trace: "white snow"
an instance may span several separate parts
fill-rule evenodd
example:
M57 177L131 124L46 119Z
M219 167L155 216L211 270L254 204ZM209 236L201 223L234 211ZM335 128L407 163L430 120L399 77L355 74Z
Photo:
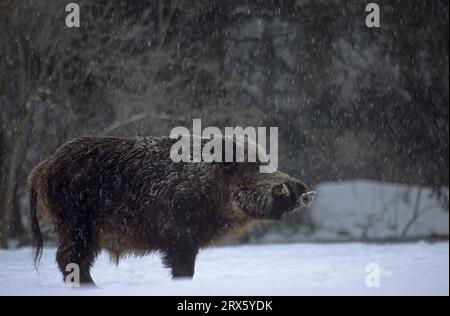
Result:
M319 185L317 189L317 200L313 203L311 213L315 223L320 226L320 232L315 236L317 240L324 239L332 239L347 238L355 240L366 239L377 239L390 238L394 239L413 238L418 238L435 235L448 236L449 232L449 217L448 206L444 207L438 200L430 188L411 185L395 184L363 180L357 181L347 181L340 183L324 183ZM448 189L446 189L445 195L448 196ZM411 225L407 226L411 220Z
M428 238L449 237L449 214L448 205L439 200L430 187L400 184L363 180L353 180L336 183L321 183L313 188L317 193L315 200L308 209L301 209L297 212L307 212L314 227L313 232L299 225L292 225L289 221L293 220L294 214L284 217L281 221L272 223L263 234L254 234L249 236L249 240L254 243L318 242L323 241L392 241L419 240ZM449 191L447 188L441 192L448 201Z
M362 180L354 180L337 183L322 183L314 188L317 193L316 198L310 208L306 209L315 228L312 232L303 230L301 226L292 228L285 222L293 217L286 217L279 222L273 224L263 236L250 236L251 242L266 243L322 241L378 241L395 240L399 241L423 239L449 235L449 216L448 205L438 200L431 188L412 185L396 184ZM448 201L449 192L447 187L442 193Z
M98 284L99 289L71 289L64 286L55 263L55 248L46 248L39 267L40 275L34 270L31 260L31 248L0 251L0 295L449 295L449 243L445 242L430 244L421 242L411 244L391 244L382 245L355 243L266 245L212 248L201 251L197 259L196 272L193 280L174 281L170 279L169 270L162 266L160 258L156 255L139 258L122 259L118 267L109 262L107 254L100 255L91 273ZM370 288L366 286L367 273L364 271L369 263L376 263L380 269L380 287Z

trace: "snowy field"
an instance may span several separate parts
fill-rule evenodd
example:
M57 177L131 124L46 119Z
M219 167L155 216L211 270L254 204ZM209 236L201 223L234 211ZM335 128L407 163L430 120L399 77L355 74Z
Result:
M40 276L36 273L31 262L31 248L0 251L0 295L449 295L449 242L430 244L421 242L413 244L378 245L356 243L268 245L212 248L204 250L199 254L196 267L196 273L193 280L172 281L169 276L169 270L163 267L157 255L140 258L131 258L122 260L118 267L110 263L107 255L103 254L99 257L92 272L93 277L99 285L99 289L69 289L64 286L54 260L55 248L46 248L40 266ZM367 274L365 270L369 263L376 263L380 270L379 287L366 287Z
M310 242L325 241L345 241L368 240L374 241L393 240L401 241L406 239L417 240L440 236L449 236L449 213L447 205L438 200L431 188L412 185L397 184L363 180L353 180L336 183L321 183L313 188L317 193L314 203L307 209L314 227L313 231L304 230L301 225L293 225L295 213L284 217L281 221L272 223L269 229L262 235L255 234L250 236L250 241L256 243ZM448 200L449 192L447 187L442 193Z
M357 181L345 181L341 183L322 183L317 188L317 198L312 207L312 215L314 222L320 225L321 229L318 233L317 239L339 240L339 238L346 238L357 240L362 238L373 240L387 238L400 239L409 238L421 238L425 236L449 236L449 217L448 206L443 206L430 188L410 185L386 183L374 181L359 180ZM444 194L448 197L448 188Z

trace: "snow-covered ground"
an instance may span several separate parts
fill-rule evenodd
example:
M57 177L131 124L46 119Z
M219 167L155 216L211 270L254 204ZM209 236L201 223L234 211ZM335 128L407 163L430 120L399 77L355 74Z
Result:
M268 231L262 236L251 236L251 242L273 243L303 241L338 241L361 240L398 240L413 239L418 240L423 238L449 235L449 217L448 204L439 200L431 188L412 185L385 183L376 181L360 180L353 180L336 183L322 183L314 188L317 192L315 201L307 211L310 215L315 228L312 232L304 231L301 226L291 226L288 221L292 221L293 217L287 216L278 223L274 223ZM447 188L440 193L446 196L448 201L449 192Z
M376 239L391 238L396 239L413 238L437 235L448 236L449 232L449 217L448 206L444 206L430 188L411 185L395 184L363 180L357 181L347 181L340 183L324 183L317 186L318 197L312 207L312 218L320 227L324 238L339 239L339 235L344 238L358 239L362 238L369 239ZM444 194L448 196L448 188Z
M98 258L92 272L93 277L99 285L99 289L69 289L64 286L54 260L55 248L46 248L39 268L40 276L36 273L31 262L31 248L0 251L0 295L449 295L449 242L430 244L421 242L413 244L378 245L355 243L267 245L211 248L202 251L198 256L195 275L193 280L174 281L170 279L168 270L163 267L157 255L140 258L130 258L122 260L118 267L110 263L107 255L103 254ZM373 262L379 267L379 287L367 287L366 282L370 273L366 272L366 267Z

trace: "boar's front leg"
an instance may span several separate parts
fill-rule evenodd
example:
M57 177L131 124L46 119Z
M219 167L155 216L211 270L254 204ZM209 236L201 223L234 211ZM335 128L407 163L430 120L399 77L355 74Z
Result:
M198 252L198 247L193 246L189 245L181 245L172 248L166 251L164 257L164 262L166 266L172 270L172 278L192 278L194 274L195 262L196 256Z

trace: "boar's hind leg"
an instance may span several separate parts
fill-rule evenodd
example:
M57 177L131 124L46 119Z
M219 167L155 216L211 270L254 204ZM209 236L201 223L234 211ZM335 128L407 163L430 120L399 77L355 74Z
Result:
M198 251L197 247L186 246L188 247L179 247L173 248L165 252L164 261L165 265L172 270L172 277L175 278L183 277L192 278L194 274L195 260Z
M56 260L63 275L64 281L66 281L66 278L73 275L73 270L69 264L74 264L78 265L80 274L79 277L80 284L88 284L95 285L95 284L90 274L90 269L99 251L93 247L92 235L86 231L80 230L72 232L65 232L63 236L60 235L59 246L57 252Z

